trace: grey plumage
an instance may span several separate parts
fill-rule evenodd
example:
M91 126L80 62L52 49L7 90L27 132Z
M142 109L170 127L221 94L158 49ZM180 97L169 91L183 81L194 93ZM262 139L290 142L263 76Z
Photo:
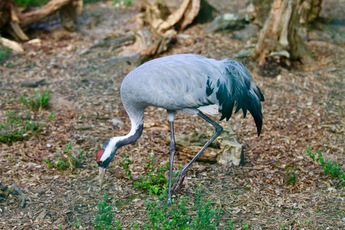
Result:
M117 149L122 146L136 141L142 134L144 109L148 106L154 106L167 109L171 130L170 161L169 190L169 201L171 201L173 156L175 151L175 144L173 123L176 111L181 110L197 114L215 127L216 132L185 168L181 170L180 176L177 180L178 185L182 183L183 177L187 169L213 140L221 133L222 127L204 114L200 110L203 106L215 105L218 107L218 111L222 114L221 119L229 119L233 113L242 109L245 118L247 111L251 113L256 123L258 136L260 135L262 127L262 120L261 101L264 101L264 97L259 88L255 85L249 72L241 63L228 59L220 60L210 59L202 56L190 54L179 54L155 59L140 66L128 74L122 82L120 92L123 104L130 118L132 127L130 132L126 136L110 138L104 145L103 149L99 151L96 157L99 166L104 169L108 166L115 154Z
M230 59L218 60L206 58L202 56L190 54L183 54L164 57L150 61L140 66L128 74L121 84L121 97L125 107L130 110L133 106L143 108L150 105L171 110L195 109L199 107L214 104L219 105L219 112L222 113L222 118L228 120L233 112L233 107L236 106L236 112L241 108L245 117L247 110L252 114L256 122L258 134L260 134L262 123L262 118L260 101L265 100L259 88L253 84L252 77L246 68L240 63Z

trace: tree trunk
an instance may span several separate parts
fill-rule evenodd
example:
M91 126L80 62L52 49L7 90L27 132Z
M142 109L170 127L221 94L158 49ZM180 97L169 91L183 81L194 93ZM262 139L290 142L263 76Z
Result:
M251 16L253 19L255 24L258 24L259 26L263 26L270 12L273 1L274 0L252 0L252 3L254 7L254 11Z
M315 19L320 12L322 0L274 0L271 9L270 14L266 21L264 26L262 29L256 46L255 55L258 59L260 65L263 65L266 61L268 57L274 57L281 61L285 61L286 65L291 60L298 60L304 63L312 62L313 58L311 52L304 42L300 34L301 34L302 24Z

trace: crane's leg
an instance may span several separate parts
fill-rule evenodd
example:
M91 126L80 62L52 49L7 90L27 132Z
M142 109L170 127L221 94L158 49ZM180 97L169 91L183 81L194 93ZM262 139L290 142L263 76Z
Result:
M172 201L171 196L172 198L172 191L171 193L172 183L173 166L174 160L174 156L176 147L174 129L174 120L176 112L174 111L168 111L168 117L170 125L171 136L171 140L169 150L170 154L169 159L169 166L170 164L169 171L169 180L168 195L168 199L167 201L168 205L171 205Z
M201 149L193 158L180 172L178 176L175 180L172 190L175 191L179 188L182 183L185 176L187 170L196 160L204 151L222 132L223 131L223 127L204 114L200 111L199 110L198 115L206 121L210 123L211 125L215 127L215 132L212 136L204 145Z

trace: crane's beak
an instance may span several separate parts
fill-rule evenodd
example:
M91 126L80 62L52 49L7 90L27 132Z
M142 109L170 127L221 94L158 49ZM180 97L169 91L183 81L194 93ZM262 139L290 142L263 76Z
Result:
M106 169L102 167L99 167L99 182L101 189L103 184L104 178L104 174L105 176Z

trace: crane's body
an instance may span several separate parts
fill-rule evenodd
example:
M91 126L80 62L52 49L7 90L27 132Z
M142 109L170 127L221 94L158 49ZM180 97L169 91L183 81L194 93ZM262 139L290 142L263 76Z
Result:
M121 97L126 104L139 103L143 106L150 105L165 108L169 110L182 110L188 108L197 108L205 105L218 103L214 92L205 97L207 87L215 88L218 80L222 81L221 76L226 74L225 68L221 68L224 63L215 60L193 55L175 55L153 60L137 68L128 74L121 84ZM222 69L223 73L219 70Z
M240 63L229 59L220 60L210 59L202 56L190 54L182 54L164 57L152 60L140 66L128 74L122 82L120 92L122 101L131 121L131 131L125 136L111 138L104 143L103 148L96 157L100 167L100 175L102 179L105 171L101 169L107 167L115 154L116 150L122 146L136 141L141 135L143 127L143 119L145 107L154 106L164 108L168 111L168 117L171 129L170 162L169 189L169 198L171 201L171 178L175 148L174 130L173 123L176 111L181 110L197 114L216 128L216 132L211 138L193 159L181 172L178 183L182 183L183 177L187 169L213 140L220 134L222 130L221 126L201 112L212 114L218 111L222 114L221 119L229 119L233 112L234 107L236 107L236 112L242 108L244 117L248 109L254 118L257 128L258 135L260 134L262 125L261 101L265 101L263 95L258 87L254 84L251 76L247 69Z
M220 61L190 54L182 54L169 56L153 60L140 66L128 74L123 81L121 87L121 98L125 107L128 108L135 106L137 108L151 106L161 107L170 110L179 110L194 109L213 104L217 105L224 116L229 119L236 99L246 99L247 104L251 103L250 99L255 99L258 88L252 83L252 79L249 73L242 64L229 59L225 59ZM247 91L241 92L242 88L247 88ZM223 106L230 107L222 109ZM237 101L240 105L242 101ZM241 98L242 94L246 97ZM263 94L258 93L260 97Z

